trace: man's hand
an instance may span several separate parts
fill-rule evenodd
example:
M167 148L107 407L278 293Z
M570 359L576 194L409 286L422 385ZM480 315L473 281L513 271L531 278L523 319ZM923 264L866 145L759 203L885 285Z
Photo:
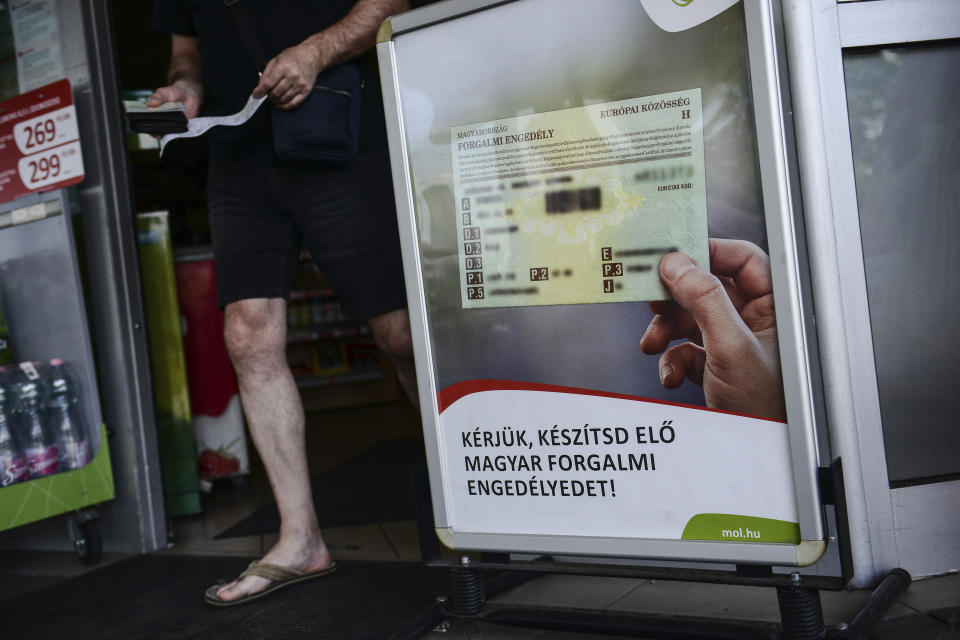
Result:
M326 29L311 36L298 45L284 50L268 62L253 93L254 97L259 98L267 95L272 102L281 109L291 109L300 105L311 93L317 76L320 72L358 56L374 45L378 28L387 17L409 9L409 0L358 0L346 16Z
M675 388L681 385L685 377L703 386L708 407L779 420L786 420L779 360L772 283L768 258L757 246L745 241L710 239L711 273L682 253L671 253L663 258L659 267L660 279L676 301L654 301L649 306L655 314L640 342L641 350L650 355L663 353L658 364L663 387ZM667 348L670 340L685 339L689 341Z
M156 89L148 101L148 106L158 106L167 102L181 102L186 106L185 115L188 120L198 115L202 100L202 89L194 83L187 80L182 79L174 82L173 84Z
M199 49L199 42L197 37L172 34L171 39L171 60L168 73L168 85L157 89L148 101L148 106L158 106L166 102L182 102L186 107L185 116L189 119L198 115L203 99L203 87L201 77L202 60Z
M302 103L310 94L314 86L317 75L325 66L319 50L310 40L284 50L268 62L257 85L253 91L253 97L260 98L267 94L270 100L281 109L292 109Z

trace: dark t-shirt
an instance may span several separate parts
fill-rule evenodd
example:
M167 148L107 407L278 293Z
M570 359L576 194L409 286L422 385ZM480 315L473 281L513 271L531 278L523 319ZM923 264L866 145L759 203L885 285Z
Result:
M203 115L229 115L242 109L259 79L256 65L241 39L232 15L222 0L155 0L152 28L172 34L198 37L203 62L202 69L204 88ZM340 20L350 11L356 0L239 0L245 3L256 27L265 56L269 59ZM278 163L273 147L268 104L264 104L250 120L237 127L215 127L209 131L212 161L232 165L272 166ZM365 78L362 100L361 133L361 152L386 148L385 131L379 87L374 75L360 62Z

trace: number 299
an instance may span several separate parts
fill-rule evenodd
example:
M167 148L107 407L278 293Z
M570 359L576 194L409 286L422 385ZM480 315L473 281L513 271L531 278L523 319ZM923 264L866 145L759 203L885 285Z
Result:
M31 183L41 182L49 178L59 176L61 169L61 162L58 154L55 153L48 156L43 156L35 160L31 160L28 165L31 173L29 179Z

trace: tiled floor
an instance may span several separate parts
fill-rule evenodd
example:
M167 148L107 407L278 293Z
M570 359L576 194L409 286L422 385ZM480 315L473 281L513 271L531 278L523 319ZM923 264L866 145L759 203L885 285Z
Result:
M491 606L555 607L656 616L667 616L760 623L778 623L780 619L776 593L769 588L577 576L544 576L526 583L490 601ZM960 573L913 582L908 590L890 609L871 637L878 640L960 640ZM611 637L507 627L471 620L452 619L448 628L424 636L424 640L585 640ZM870 594L868 589L820 593L826 624L832 626L851 621Z

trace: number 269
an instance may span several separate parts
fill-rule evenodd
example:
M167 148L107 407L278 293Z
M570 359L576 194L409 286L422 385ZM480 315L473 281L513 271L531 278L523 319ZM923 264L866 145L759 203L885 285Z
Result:
M26 128L27 137L26 148L42 145L51 140L53 140L56 134L56 127L53 119L47 119L37 123L32 127Z

